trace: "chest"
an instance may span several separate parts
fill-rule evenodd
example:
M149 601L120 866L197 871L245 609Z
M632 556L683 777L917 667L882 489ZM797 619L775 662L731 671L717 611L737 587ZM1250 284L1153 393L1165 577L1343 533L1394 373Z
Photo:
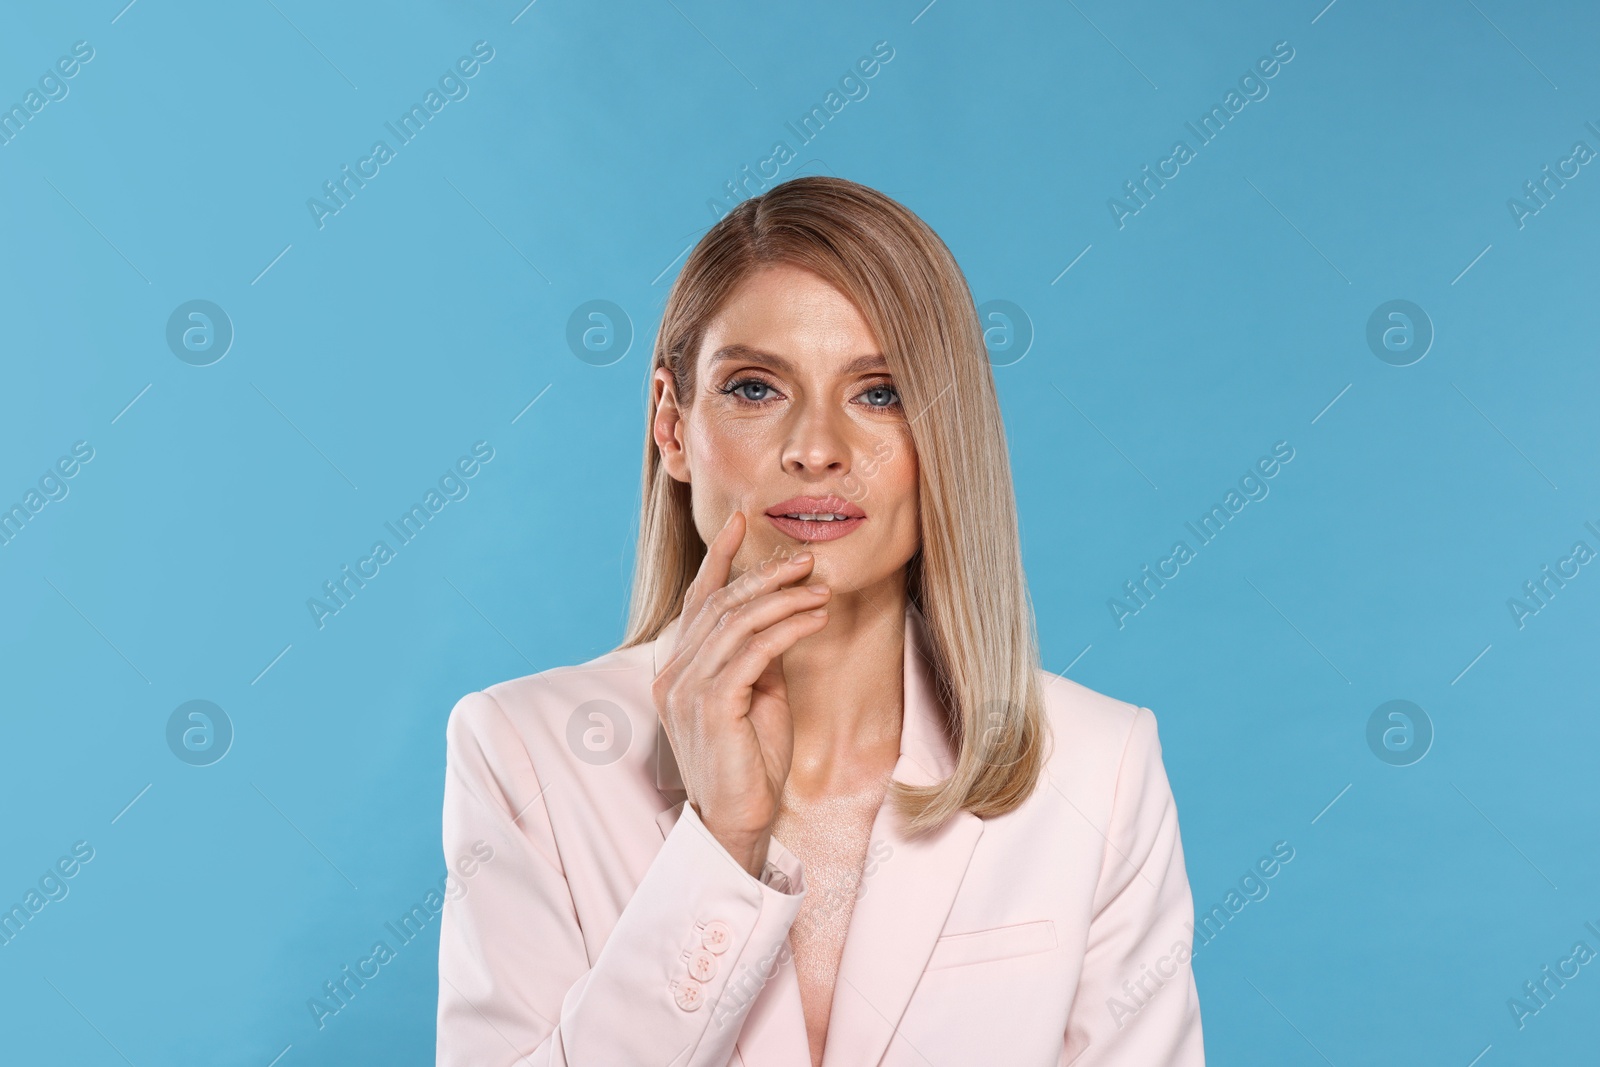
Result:
M869 791L856 795L838 795L808 804L788 803L781 807L772 834L801 860L806 893L788 936L814 1063L818 1060L824 1044L839 966L857 899L865 883L872 829L882 798L881 792Z
M803 799L786 790L772 833L802 861L806 895L791 931L791 940L797 959L807 954L836 959L842 947L856 900L862 887L869 853L872 829L883 798L883 790L877 787L850 793L839 793L815 799Z

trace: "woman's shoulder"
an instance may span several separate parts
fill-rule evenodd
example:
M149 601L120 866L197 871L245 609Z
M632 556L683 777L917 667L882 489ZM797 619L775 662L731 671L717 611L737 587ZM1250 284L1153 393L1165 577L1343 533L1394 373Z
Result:
M1076 745L1124 747L1136 727L1147 725L1153 731L1155 714L1147 707L1100 692L1072 679L1041 669L1038 674L1046 711L1053 728L1061 731Z
M650 691L653 678L650 643L611 651L589 660L495 682L461 696L451 709L446 727L444 809L446 839L464 843L480 835L495 844L530 843L555 871L565 873L564 840L586 849L601 840L659 844L657 816L660 798L651 769L657 720Z
M651 657L652 642L615 649L580 663L558 666L496 682L461 696L451 709L446 733L453 741L472 736L483 738L511 730L528 746L538 746L558 738L577 745L581 753L591 752L599 736L632 735L640 727L653 725L655 716L650 690L654 675Z
M1041 669L1040 684L1051 735L1047 760L1048 773L1059 783L1075 783L1080 795L1109 796L1122 780L1147 778L1151 768L1160 768L1161 754L1156 718L1150 708L1103 693L1063 676Z

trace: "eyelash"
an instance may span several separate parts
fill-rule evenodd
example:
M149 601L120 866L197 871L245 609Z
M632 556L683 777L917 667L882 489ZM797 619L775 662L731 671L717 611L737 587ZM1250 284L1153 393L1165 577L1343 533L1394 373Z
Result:
M758 377L746 376L734 379L719 389L719 393L725 395L734 395L735 399L747 405L754 406L764 405L770 398L766 398L760 401L737 395L737 390L754 383L775 391L777 387ZM870 392L881 389L894 393L895 398L891 403L883 405L867 404L867 408L882 411L891 411L901 406L898 392L893 386L886 383L879 383L868 387L863 393Z

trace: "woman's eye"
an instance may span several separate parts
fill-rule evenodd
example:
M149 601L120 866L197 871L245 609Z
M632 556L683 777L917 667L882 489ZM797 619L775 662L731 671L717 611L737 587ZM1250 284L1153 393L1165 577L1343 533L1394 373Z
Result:
M758 379L743 379L731 383L723 389L723 393L731 393L749 402L759 402L768 398L763 394L752 395L745 390L772 390L771 386L767 383Z
M861 395L868 398L868 406L877 407L889 407L900 403L897 391L892 386L880 385L869 388Z
M733 380L719 390L722 394L734 396L738 399L750 404L761 404L772 398L777 392L776 388L764 380L752 378ZM898 392L892 385L884 384L870 387L858 395L866 399L866 406L881 409L886 409L898 406L901 402Z

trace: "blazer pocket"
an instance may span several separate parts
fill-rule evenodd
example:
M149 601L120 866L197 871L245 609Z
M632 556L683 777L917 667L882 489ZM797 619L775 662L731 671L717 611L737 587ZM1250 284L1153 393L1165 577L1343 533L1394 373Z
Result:
M1022 956L1051 950L1057 947L1053 920L1045 919L976 931L940 936L924 970L930 970Z

